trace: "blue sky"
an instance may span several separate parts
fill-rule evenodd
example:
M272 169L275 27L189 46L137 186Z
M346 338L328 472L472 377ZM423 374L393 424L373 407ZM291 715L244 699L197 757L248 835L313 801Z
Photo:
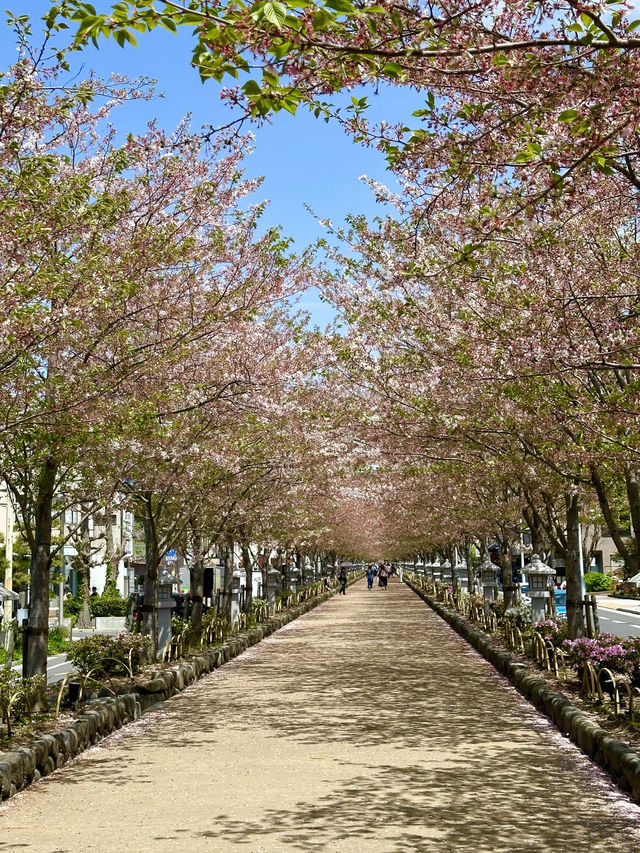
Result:
M324 231L304 206L308 203L319 217L341 223L348 212L372 216L383 211L360 178L364 174L395 188L394 178L386 169L382 153L353 143L338 126L316 119L303 110L295 118L284 112L274 117L271 124L252 129L256 137L255 152L245 163L248 176L264 176L264 182L254 201L267 199L271 202L264 219L266 225L281 225L285 234L294 238L297 248L313 243ZM90 47L73 58L74 67L81 65L105 77L114 72L157 79L157 90L165 96L149 102L139 101L117 112L116 124L123 137L130 131L141 131L149 120L156 118L161 126L171 129L189 112L195 130L203 124L222 125L233 117L218 95L218 86L213 80L203 85L190 63L193 41L186 27L177 37L159 28L149 34L139 36L139 48L119 48L112 40L100 42L100 49ZM411 117L412 111L424 106L424 97L405 88L390 88L378 96L370 96L374 117L415 125L419 122ZM37 31L39 16L50 8L50 0L7 0L13 13L31 15ZM5 67L15 55L14 37L9 29L0 25L0 46ZM332 311L311 294L307 306L313 313L314 320L322 324L331 317ZM106 10L114 0L92 0L100 11ZM640 0L632 0L635 10L640 12ZM369 93L359 89L358 96Z
M283 112L274 117L271 124L251 129L256 136L255 153L245 162L248 176L265 176L264 184L254 200L271 200L264 222L282 225L285 234L294 238L298 247L313 243L323 230L305 208L307 202L319 216L339 224L350 211L371 216L381 212L369 189L359 178L364 174L395 187L394 179L386 170L383 155L375 149L368 149L352 142L339 127L314 118L305 111L295 116ZM233 116L218 95L218 85L212 81L202 84L196 71L190 64L192 41L188 29L177 36L159 29L140 37L138 48L120 48L112 40L100 42L100 49L89 47L71 61L104 76L114 72L157 79L157 90L165 96L149 102L136 102L116 112L115 124L123 137L128 131L141 131L149 120L156 118L162 127L173 128L187 113L191 113L194 130L203 124L222 125ZM417 94L402 89L393 89L371 98L375 116L393 120L408 120L412 110L419 108L423 103ZM36 33L39 16L49 8L48 0L9 0L8 6L15 13L32 15ZM14 37L9 29L0 27L0 43L5 67L15 55ZM318 324L329 318L330 309L309 303ZM97 8L107 8L109 0L93 1ZM367 92L359 90L358 97Z

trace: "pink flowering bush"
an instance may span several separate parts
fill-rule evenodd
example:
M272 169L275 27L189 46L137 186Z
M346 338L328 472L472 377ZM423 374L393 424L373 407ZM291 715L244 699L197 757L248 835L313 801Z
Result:
M586 662L590 662L597 668L605 667L616 673L627 675L633 679L635 675L640 675L637 666L638 651L634 651L625 640L608 633L604 633L593 639L583 637L573 640L564 640L563 649L568 653L570 662L574 669L580 670Z
M555 647L560 647L567 638L567 624L566 619L553 619L549 618L536 622L533 628L540 633L544 639L550 641Z

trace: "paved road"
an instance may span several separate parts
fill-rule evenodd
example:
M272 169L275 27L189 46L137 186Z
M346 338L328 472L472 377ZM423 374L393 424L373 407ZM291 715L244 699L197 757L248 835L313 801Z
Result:
M47 684L53 684L62 680L68 672L73 669L73 665L67 661L67 654L59 654L48 657L47 662ZM22 673L22 662L18 662L11 667L18 673Z
M62 654L54 655L48 657L47 666L47 684L53 684L62 681L66 674L73 670L73 665L67 661L67 655L63 653ZM73 635L74 640L89 636L93 636L97 633L112 636L117 635L121 631L106 629L99 631L92 629L83 629L73 628ZM12 669L18 672L22 673L22 663L21 661L13 665Z
M600 631L607 632L623 637L640 636L640 612L635 613L631 613L618 609L612 609L599 604L598 609L600 624Z
M394 581L386 593L376 588L369 593L362 582L303 617L173 699L0 808L0 850L54 853L149 851L160 853L313 851L349 853L537 853L543 851L634 853L640 848L640 810L406 587Z

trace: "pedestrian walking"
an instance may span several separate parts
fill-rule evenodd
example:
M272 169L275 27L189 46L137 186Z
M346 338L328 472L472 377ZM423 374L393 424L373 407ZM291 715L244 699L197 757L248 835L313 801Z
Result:
M367 576L367 586L370 591L373 587L374 578L376 574L376 568L373 564L368 567L366 578Z
M347 575L344 568L342 568L338 577L340 585L339 595L340 594L346 595Z
M383 565L379 571L379 586L385 590L387 589L389 571L386 565Z

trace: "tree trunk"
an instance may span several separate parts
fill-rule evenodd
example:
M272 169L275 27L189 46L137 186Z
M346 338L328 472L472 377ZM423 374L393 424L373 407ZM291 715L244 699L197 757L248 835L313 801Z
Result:
M228 539L225 548L224 586L224 605L223 614L225 619L231 624L231 604L232 598L233 576L234 546L233 539Z
M204 556L202 540L202 536L196 526L192 524L192 531L193 564L190 568L190 577L191 627L194 633L199 636L201 632L202 628L203 591L204 571Z
M467 567L467 591L469 595L474 591L475 585L475 574L472 563L471 548L471 542L469 538L465 536L464 545L464 557ZM426 559L423 555L423 563Z
M34 539L31 558L30 581L31 590L28 629L28 649L27 672L23 674L28 677L39 675L47 676L49 603L52 524L52 511L55 483L58 466L54 460L50 458L43 463L39 473L35 511L33 523Z
M629 576L633 576L640 565L640 485L638 477L638 470L635 468L627 468L625 471L625 478L631 522L635 546L633 549L633 555L635 558L635 564Z
M120 534L121 541L118 547L115 543L113 533L112 517L113 513L113 504L111 500L108 500L105 505L104 516L105 514L105 546L106 572L104 594L115 593L117 586L120 560L124 553L124 549L122 545L122 530Z
M582 575L580 561L579 526L579 496L575 494L566 494L566 507L567 543L565 558L565 565L567 588L567 622L569 638L574 639L584 636L584 619L582 601Z
M261 566L262 582L261 598L266 599L267 597L267 592L268 572L271 566L270 562L271 550L269 547L265 546L262 550L262 564Z
M152 649L151 653L153 661L157 658L158 644L158 580L159 552L155 522L153 515L153 510L150 497L145 502L144 532L145 536L145 566L143 616L143 633L151 638Z
M627 547L622 538L609 501L605 485L594 465L593 465L590 470L592 483L596 492L601 510L611 536L621 557L624 561L628 576L631 576L638 571L638 555L632 553Z
M242 555L246 576L246 586L245 611L250 614L252 608L253 586L253 563L248 543L242 543Z
M80 628L91 628L90 603L90 592L91 542L89 534L89 519L86 514L81 524L80 535L80 539L77 543L77 548L78 554L75 561L76 569L80 579L80 588L82 599L82 609L78 617L77 626Z
M542 556L544 549L544 538L542 526L538 511L533 504L532 500L530 500L530 506L523 509L523 516L529 528L531 539L532 553Z
M500 563L502 568L504 601L505 609L510 608L515 604L514 600L515 586L513 582L511 545L505 534L503 532L500 553Z

